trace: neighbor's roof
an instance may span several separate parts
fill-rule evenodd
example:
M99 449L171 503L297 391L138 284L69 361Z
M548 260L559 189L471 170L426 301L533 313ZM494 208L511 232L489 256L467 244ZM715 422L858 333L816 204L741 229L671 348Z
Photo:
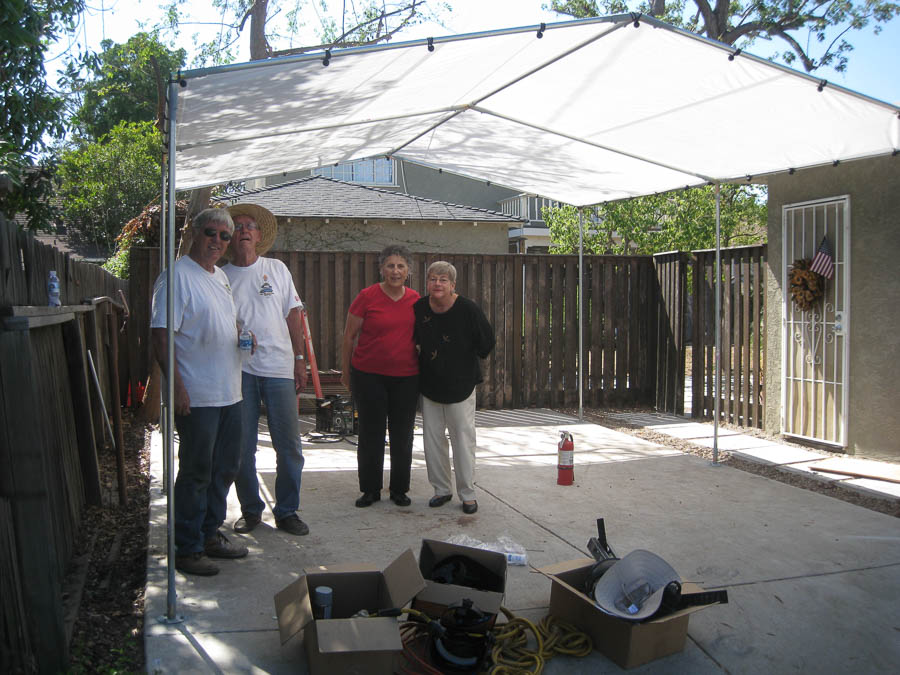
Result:
M320 176L313 176L245 192L216 201L230 205L245 202L257 204L268 209L276 216L300 217L379 219L520 223L521 219L490 210L442 202L389 190L349 183Z
M185 73L176 93L176 185L184 189L333 164L358 158L393 156L578 206L721 181L892 153L900 148L898 108L665 24L651 17L617 16L345 50L226 66Z

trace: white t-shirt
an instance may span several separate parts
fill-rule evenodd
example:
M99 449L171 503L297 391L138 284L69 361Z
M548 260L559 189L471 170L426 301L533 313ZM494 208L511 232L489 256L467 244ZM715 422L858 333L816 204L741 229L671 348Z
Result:
M176 361L192 407L221 407L241 402L241 358L238 346L237 315L228 278L218 267L211 274L187 255L175 261L172 272L173 290L173 326ZM164 270L155 283L152 303L151 328L166 328L166 274Z
M230 281L234 299L239 315L256 337L257 347L254 354L243 363L242 370L256 376L294 379L294 353L286 321L289 312L296 307L302 307L302 303L296 290L289 269L280 260L260 257L252 264L243 268L230 263L222 268Z

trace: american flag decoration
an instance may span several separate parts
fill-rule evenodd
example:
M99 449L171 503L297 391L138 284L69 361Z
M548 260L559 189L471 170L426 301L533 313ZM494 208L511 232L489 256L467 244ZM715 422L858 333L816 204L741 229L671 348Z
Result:
M810 267L810 270L819 274L828 279L833 278L834 269L833 256L832 251L826 237L823 237Z

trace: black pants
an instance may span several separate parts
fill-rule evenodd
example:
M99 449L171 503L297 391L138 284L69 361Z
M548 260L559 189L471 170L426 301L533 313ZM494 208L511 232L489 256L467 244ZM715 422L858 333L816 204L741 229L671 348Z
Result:
M413 434L416 410L418 386L418 375L403 377L394 377L364 372L351 368L351 387L359 417L359 429L357 450L359 486L361 492L377 492L381 490L383 481L385 431L387 427L390 441L391 468L389 490L393 493L404 494L409 491Z

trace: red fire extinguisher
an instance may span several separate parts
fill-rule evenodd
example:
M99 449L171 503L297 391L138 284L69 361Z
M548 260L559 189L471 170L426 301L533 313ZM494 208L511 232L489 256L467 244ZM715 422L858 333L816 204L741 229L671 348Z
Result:
M572 434L567 431L561 431L558 447L558 472L557 485L572 485L574 480L574 446Z

